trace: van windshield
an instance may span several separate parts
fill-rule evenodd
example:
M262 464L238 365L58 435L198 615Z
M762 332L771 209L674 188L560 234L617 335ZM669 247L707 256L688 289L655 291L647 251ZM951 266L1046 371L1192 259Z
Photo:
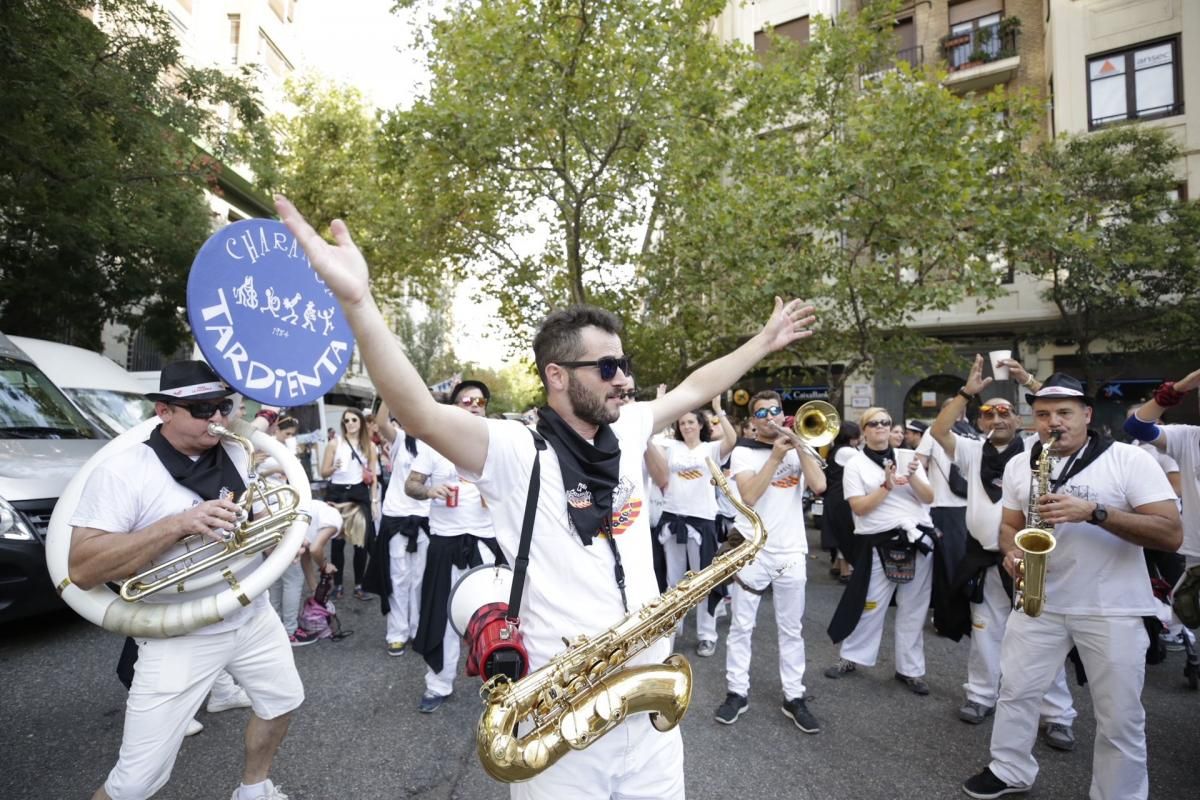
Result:
M23 438L42 439L71 438L92 439L101 438L99 434L46 376L32 364L0 355L0 438Z
M154 415L154 403L139 394L103 389L66 388L64 390L76 404L92 421L114 437L133 427Z

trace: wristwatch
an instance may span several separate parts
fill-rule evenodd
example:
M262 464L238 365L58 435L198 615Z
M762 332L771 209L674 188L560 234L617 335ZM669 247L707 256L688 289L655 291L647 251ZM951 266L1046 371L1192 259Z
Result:
M1097 525L1102 525L1107 521L1108 513L1105 506L1102 504L1097 503L1091 515L1088 520L1089 523Z

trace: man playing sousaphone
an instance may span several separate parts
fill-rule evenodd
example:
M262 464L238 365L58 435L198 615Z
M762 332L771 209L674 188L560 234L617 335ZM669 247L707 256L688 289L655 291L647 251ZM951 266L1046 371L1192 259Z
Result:
M1013 576L1022 554L1013 542L1018 531L1028 526L1035 467L1054 434L1046 491L1036 497L1036 511L1043 527L1052 527L1057 544L1049 556L1044 589L1044 609L1038 617L1019 612L1010 614L1001 649L1001 684L992 734L990 766L963 784L964 793L977 799L1027 792L1033 785L1039 767L1032 753L1041 702L1072 646L1076 647L1088 676L1096 723L1090 800L1137 800L1148 796L1144 707L1141 702L1148 637L1142 617L1155 615L1157 608L1141 548L1176 551L1183 537L1174 494L1162 471L1147 453L1134 446L1108 441L1089 428L1093 408L1078 379L1055 372L1036 393L1027 394L1040 440L1026 457L1014 458L1004 467L1000 543L1005 569Z
M563 636L597 636L660 595L653 568L642 461L649 435L723 391L763 357L809 335L812 308L794 300L785 304L777 298L765 327L734 352L705 364L670 392L652 401L624 404L633 366L622 348L620 321L612 313L586 305L554 311L543 322L532 344L548 404L538 411L537 433L547 446L539 452L531 431L517 421L484 419L435 402L392 334L371 295L366 264L341 220L331 225L335 244L325 242L290 203L277 197L278 210L326 284L338 297L375 385L405 429L449 459L463 476L475 482L490 510L501 550L514 563L536 457L540 466L539 493L532 524L520 628L532 672L563 651ZM657 732L646 714L634 714L612 733L542 768L530 767L529 782L511 785L512 797L538 799L640 797L668 800L684 797L683 750L678 728ZM668 642L661 638L627 663L651 665L668 657ZM496 759L490 750L480 756Z
M69 562L69 578L83 590L125 578L182 551L179 541L196 534L222 541L224 532L238 526L240 509L232 500L247 488L247 454L239 445L225 443L209 431L209 423L224 424L232 410L231 391L204 361L185 361L168 364L162 371L159 392L147 394L161 422L143 446L132 446L99 465L89 478L70 522L73 529ZM241 785L233 792L233 800L287 800L268 778L271 763L288 727L291 713L305 698L284 627L262 594L224 619L186 634L163 639L138 639L139 655L127 702L120 758L94 799L132 800L150 797L167 782L186 729L222 668L230 672L250 697L253 713L245 733L245 761ZM156 594L140 602L173 603L223 591L225 582L197 590Z

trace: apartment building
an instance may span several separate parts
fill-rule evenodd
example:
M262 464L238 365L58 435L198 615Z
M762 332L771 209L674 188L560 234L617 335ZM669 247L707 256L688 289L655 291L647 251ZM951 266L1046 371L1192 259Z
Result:
M921 0L904 4L894 19L898 58L915 66L937 64L947 71L944 86L957 93L985 92L1000 84L1012 90L1031 89L1046 98L1045 136L1087 132L1115 122L1134 120L1171 131L1186 155L1179 166L1180 196L1195 196L1200 184L1200 80L1187 80L1189 62L1193 78L1200 74L1194 66L1200 50L1200 0ZM957 363L914 376L882 364L871 378L849 379L845 413L852 419L864 404L882 405L905 417L932 418L941 402L961 386L972 355L1008 348L1039 376L1078 368L1071 342L1055 338L1057 310L1041 297L1042 285L1018 273L1006 279L1007 292L983 315L969 298L945 312L928 312L916 320L917 327L953 346ZM732 0L717 24L718 34L761 51L766 46L765 27L805 43L810 39L812 18L856 11L868 0ZM1131 357L1122 370L1122 380L1103 387L1097 417L1110 423L1122 417L1126 405L1186 365L1145 363ZM798 399L821 395L821 386L776 386ZM1007 385L1012 400L1022 401L1014 386Z

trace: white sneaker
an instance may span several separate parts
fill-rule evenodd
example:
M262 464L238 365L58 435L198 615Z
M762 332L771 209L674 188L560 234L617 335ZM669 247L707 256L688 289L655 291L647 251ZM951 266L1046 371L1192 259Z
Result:
M192 736L201 732L204 728L203 724L193 717L186 726L185 737Z
M235 693L226 698L218 698L214 696L210 696L206 709L210 714L237 708L247 708L251 706L251 702L248 696L243 689L239 687Z
M258 795L252 798L248 798L241 793L241 787L236 788L231 796L231 800L288 800L288 796L278 787L268 780L266 793Z

